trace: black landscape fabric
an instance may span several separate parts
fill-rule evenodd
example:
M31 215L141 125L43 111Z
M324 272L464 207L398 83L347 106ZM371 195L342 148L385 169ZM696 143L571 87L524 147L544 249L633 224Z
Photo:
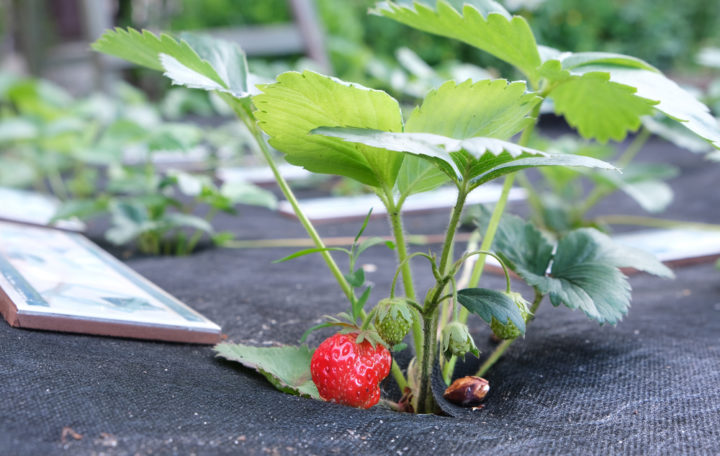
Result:
M368 454L418 455L435 454L720 454L720 272L708 263L675 268L676 281L641 275L632 276L633 301L629 316L617 326L599 326L579 312L543 303L524 340L516 342L487 376L492 388L483 408L459 418L402 414L379 408L363 410L287 395L275 390L263 377L239 365L215 358L212 347L109 338L15 329L0 323L0 455L72 454ZM297 343L303 332L323 316L344 310L346 301L318 255L275 265L270 262L291 253L293 249L206 249L187 257L132 257L126 264L222 326L230 341L262 345ZM720 223L719 165L653 139L638 158L645 161L670 161L681 168L682 174L671 182L677 197L664 217ZM220 229L230 229L242 239L304 237L298 221L265 210L247 207L235 218L220 218ZM387 295L394 268L393 253L380 245L365 252L360 261L378 266L368 277L375 285L371 303ZM407 216L406 225L410 233L441 233L448 218L446 213ZM639 214L640 210L624 196L618 194L599 209L607 213ZM355 235L359 221L320 225L322 235ZM471 318L471 329L484 355L492 349L486 324ZM430 274L420 261L415 266L418 289L429 283ZM389 229L383 220L372 221L367 234L386 234ZM486 274L484 286L502 288L503 278ZM314 347L331 332L315 332L308 341ZM472 372L479 362L471 359L457 371Z

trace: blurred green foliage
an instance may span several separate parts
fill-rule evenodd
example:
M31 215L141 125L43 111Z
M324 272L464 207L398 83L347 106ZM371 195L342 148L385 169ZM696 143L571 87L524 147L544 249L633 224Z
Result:
M578 51L607 51L636 55L663 69L674 68L690 64L702 44L720 44L720 2L704 0L615 0L593 1L571 0L515 1L502 3L529 19L539 43L563 50ZM437 37L367 13L377 0L314 0L330 40L328 46L335 71L341 77L352 80L366 80L366 68L372 60L395 61L395 50L407 46L430 65L456 60L496 69L505 76L512 77L511 69L495 59L461 43ZM171 29L178 30L291 21L292 16L288 0L179 0L178 13L170 21Z
M252 24L277 23L287 22L291 20L291 13L286 0L181 0L178 14L172 17L169 24L171 29L177 31Z
M638 56L663 69L675 68L691 63L700 46L705 43L720 39L720 2L704 0L687 0L680 2L673 0L607 0L601 1L547 0L535 11L522 13L529 19L539 42L562 50L581 51L602 51L615 52Z

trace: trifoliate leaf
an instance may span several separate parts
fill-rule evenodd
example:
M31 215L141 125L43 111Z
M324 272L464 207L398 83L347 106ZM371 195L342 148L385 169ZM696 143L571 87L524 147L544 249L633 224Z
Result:
M264 376L279 390L286 393L319 399L320 397L316 387L312 380L310 369L310 363L312 356L312 351L306 346L257 347L239 344L221 343L213 348L219 357L238 362L246 367L256 370Z
M521 334L525 334L525 320L514 300L507 294L499 291L481 288L467 288L458 291L458 302L466 308L469 312L476 314L489 324L491 324L493 318L503 324L511 322L517 327Z
M545 238L540 231L518 217L505 214L502 218L492 246L504 263L530 285L543 295L550 294L551 303L556 306L562 304L572 309L581 309L591 318L601 323L616 323L626 314L630 303L630 286L620 268L632 268L663 277L673 277L673 273L655 257L647 252L614 243L608 236L594 229L585 228L572 231L558 242L556 247ZM484 229L489 215L487 209L480 217L480 230Z
M485 51L515 66L526 75L531 82L536 83L538 76L537 70L541 62L535 39L526 20L519 16L512 16L498 3L488 0L467 0L463 1L453 0L417 0L415 1L390 1L378 3L372 12L427 32L459 40Z
M393 186L403 157L363 145L349 144L338 139L308 134L317 127L347 127L368 128L393 132L402 130L402 117L397 101L384 92L345 82L309 71L301 73L291 72L280 74L276 83L259 87L263 93L254 97L253 100L258 109L256 116L261 127L270 137L270 144L282 152L289 163L300 166L317 173L334 174L345 176L374 187Z
M449 177L458 183L466 179L470 181L473 188L500 176L526 168L555 165L596 167L606 169L615 169L612 165L594 158L570 155L550 155L537 150L494 138L476 137L461 140L428 133L399 133L353 128L319 128L312 131L313 134L341 138L346 141L384 149L391 151L410 153L424 158L433 162Z
M405 126L405 132L418 132L438 134L457 139L464 139L479 136L490 137L507 140L535 121L529 114L541 100L537 95L526 93L526 85L521 82L509 83L503 79L473 82L469 80L459 84L449 81L427 95L422 104L412 112ZM412 157L406 157L400 170L397 183L398 191L404 196L434 189L448 180L435 166L427 161Z
M115 56L155 70L161 71L176 84L213 91L227 92L238 98L249 96L247 65L244 53L237 45L223 40L189 36L186 40L177 40L165 34L157 35L146 30L140 32L131 28L125 29L118 28L106 31L92 46L94 50Z

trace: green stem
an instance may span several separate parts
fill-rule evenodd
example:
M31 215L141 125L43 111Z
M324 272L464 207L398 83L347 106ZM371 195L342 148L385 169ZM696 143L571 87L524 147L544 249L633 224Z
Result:
M265 139L255 121L249 106L246 106L241 102L226 94L220 94L233 109L246 126L253 136L257 143L263 156L270 167L277 183L298 218L317 248L325 248L324 243L310 221L302 211L296 198L290 187L281 174L275 163ZM323 251L320 252L328 267L348 299L352 300L354 297L354 292L329 252Z
M495 364L504 353L508 349L515 339L508 339L510 340L505 340L499 344L496 348L481 366L475 375L481 377Z
M467 185L465 179L458 189L458 196L449 221L446 236L441 255L439 270L442 276L435 287L435 292L425 301L423 316L423 337L422 354L420 358L420 384L417 393L416 409L418 413L433 413L435 404L431 389L431 379L432 371L435 360L437 341L437 329L439 314L438 310L441 297L450 277L445 275L452 257L455 233L457 228L467 195Z
M616 191L617 189L604 184L597 184L580 205L573 209L573 216L575 220L583 220L587 212L603 199Z
M616 188L601 184L597 184L580 206L573 211L577 220L582 220L587 212L594 207L597 203L617 190ZM628 146L623 153L618 159L616 164L620 168L627 167L637 154L644 146L652 134L647 128L643 128Z
M466 261L469 258L474 255L491 256L496 259L501 266L506 280L506 293L511 293L511 281L509 271L507 267L500 257L492 251L486 250L476 250L472 252L467 254L462 258L462 262Z
M648 129L643 127L640 132L627 147L617 162L618 167L622 168L628 165L642 148L650 137L652 133Z
M516 176L519 184L525 191L529 205L531 206L533 214L531 216L534 222L539 225L543 225L542 215L543 211L543 204L538 192L536 190L531 182L522 170L516 174Z
M499 344L477 371L476 376L481 377L497 362L504 353L517 338L515 339L508 339ZM531 315L534 315L544 296L540 293L536 291L535 294L535 298L531 306L530 311Z
M480 250L490 250L493 241L503 213L505 209L510 191L513 185L515 175L514 173L507 176L504 183L499 200L494 209L484 236L480 246ZM472 288L478 286L486 261L486 256L480 256L476 262L469 282L468 287ZM461 309L461 321L464 322L467 320L467 310Z
M417 413L432 413L434 410L434 399L431 390L431 384L432 368L434 360L434 349L437 343L437 331L435 331L435 326L437 322L437 306L436 309L428 315L424 315L424 330L423 347L420 368L420 384L417 393L417 400L415 409Z
M401 272L402 274L404 291L406 297L414 301L416 300L416 296L414 287L411 266L408 260L407 245L401 215L401 206L394 203L393 196L391 190L385 188L384 201L387 209L392 231L395 241L398 261L402 266ZM423 332L421 317L417 311L413 310L412 333L415 350L418 358L423 355L417 351L422 348Z
M391 373L397 384L400 390L401 394L403 394L408 385L407 381L402 371L399 366L394 359L391 366Z
M441 274L445 274L447 271L448 262L452 260L455 233L462 213L465 201L467 197L467 190L466 183L464 181L462 186L458 188L458 196L449 221L445 240L440 259L439 270Z
M197 229L193 234L187 244L186 253L191 253L195 250L196 245L202 237L204 233L204 230ZM206 221L210 222L214 217L217 213L217 208L212 207L208 212L205 217L204 217Z

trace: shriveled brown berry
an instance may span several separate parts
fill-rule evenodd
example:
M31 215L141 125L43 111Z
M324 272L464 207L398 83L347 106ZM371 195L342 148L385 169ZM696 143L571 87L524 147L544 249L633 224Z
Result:
M449 401L462 406L474 406L483 401L490 389L489 382L483 378L474 376L467 376L455 380L444 392L443 397Z

